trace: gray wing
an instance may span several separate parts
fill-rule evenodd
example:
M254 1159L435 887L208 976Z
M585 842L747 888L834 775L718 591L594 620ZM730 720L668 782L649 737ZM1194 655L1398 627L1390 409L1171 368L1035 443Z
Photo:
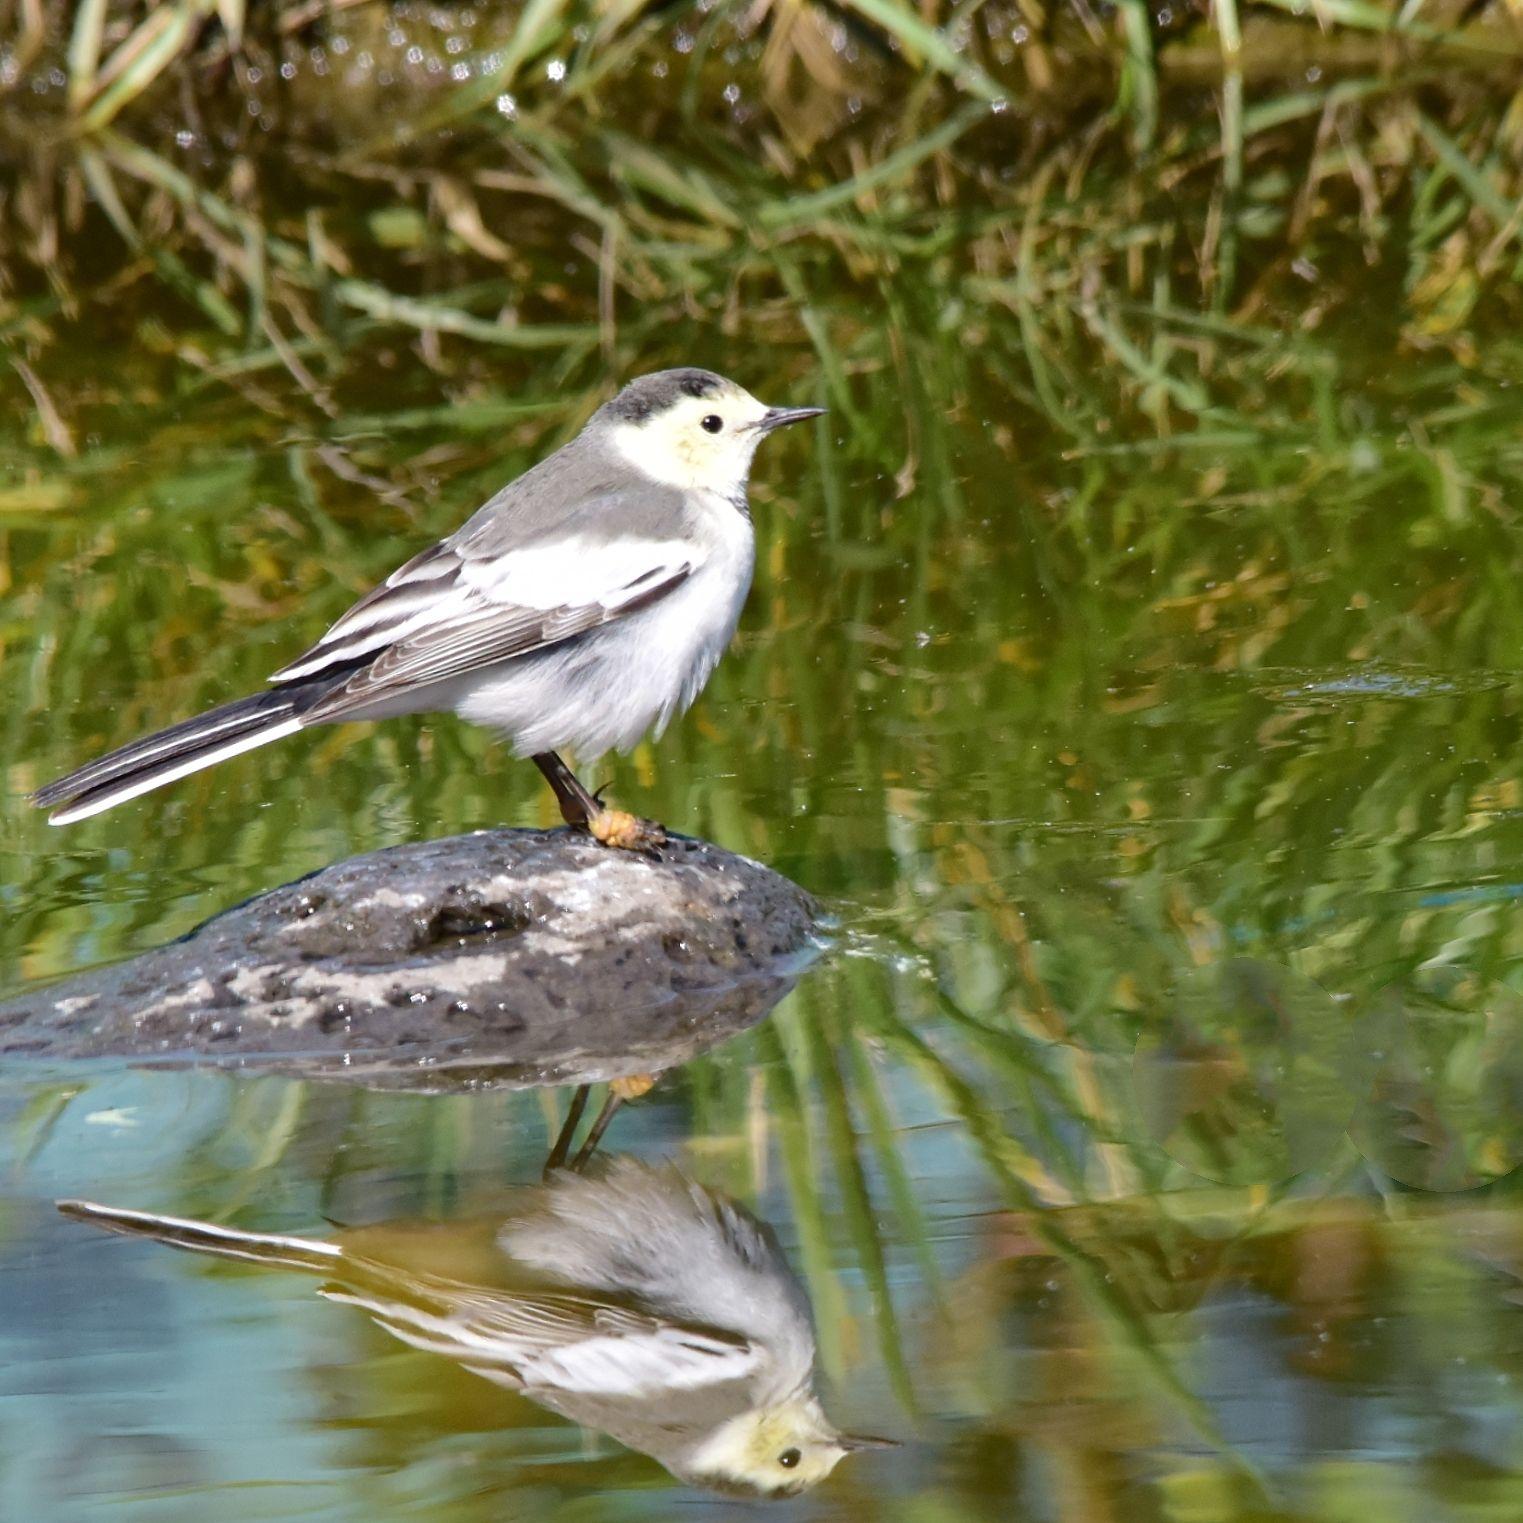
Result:
M696 570L704 550L684 532L686 515L680 492L644 484L565 502L556 516L520 514L514 501L500 495L453 536L416 556L343 615L312 648L270 678L275 685L332 676L336 688L307 713L310 720L338 718L378 700L539 650L627 616L669 594ZM521 490L535 472L512 485Z
M740 1308L746 1308L748 1331L765 1329L766 1343L783 1363L808 1369L815 1353L810 1304L771 1229L729 1197L700 1185L672 1164L652 1166L630 1157L614 1156L586 1175L560 1171L549 1183L529 1190L526 1201L499 1230L498 1241L515 1262L585 1291L592 1288L636 1296L642 1306L686 1323L733 1327Z
M592 1298L553 1293L516 1295L486 1293L420 1277L412 1288L423 1294L389 1295L346 1286L326 1286L321 1293L330 1299L363 1308L390 1332L411 1345L455 1358L478 1372L526 1386L615 1398L719 1386L752 1375L764 1357L752 1343L735 1333L665 1320Z

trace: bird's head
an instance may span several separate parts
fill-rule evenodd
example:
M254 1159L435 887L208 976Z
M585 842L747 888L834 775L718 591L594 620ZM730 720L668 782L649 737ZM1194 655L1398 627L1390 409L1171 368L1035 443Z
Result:
M690 1451L681 1469L684 1479L713 1490L769 1498L781 1498L802 1493L826 1479L846 1453L862 1448L893 1447L891 1440L847 1436L833 1428L812 1393L802 1393L770 1407L748 1411L728 1420Z
M744 491L756 445L774 429L819 415L823 408L769 408L737 384L714 373L698 369L677 369L648 374L630 383L595 415L594 423L625 462L647 478L686 490L707 490L731 498Z

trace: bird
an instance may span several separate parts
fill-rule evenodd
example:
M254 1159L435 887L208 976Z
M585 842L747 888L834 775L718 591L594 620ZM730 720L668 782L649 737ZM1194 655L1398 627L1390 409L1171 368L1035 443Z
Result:
M606 845L649 851L665 839L661 826L608 806L583 785L559 752L572 749L580 760L633 748L648 731L658 734L696 699L733 635L753 576L756 542L746 493L753 456L762 439L781 427L821 415L821 407L768 407L732 380L701 368L678 368L642 375L597 409L575 437L496 493L457 531L414 556L343 614L316 643L269 678L269 687L118 748L38 789L31 797L56 826L82 820L235 755L319 724L448 711L507 737L516 756L532 758L553 790L563 818Z
M816 1343L808 1300L770 1228L732 1199L691 1180L679 1167L618 1156L600 1160L587 1174L556 1169L542 1185L522 1187L505 1221L492 1223L493 1285L482 1285L401 1263L394 1229L387 1254L367 1247L383 1229L355 1229L335 1241L276 1235L79 1200L58 1201L64 1215L112 1232L149 1238L183 1249L321 1275L320 1296L367 1312L379 1326L414 1347L453 1358L475 1373L654 1459L685 1484L717 1492L766 1497L792 1496L817 1484L852 1450L893 1446L893 1441L845 1435L827 1419L813 1383Z

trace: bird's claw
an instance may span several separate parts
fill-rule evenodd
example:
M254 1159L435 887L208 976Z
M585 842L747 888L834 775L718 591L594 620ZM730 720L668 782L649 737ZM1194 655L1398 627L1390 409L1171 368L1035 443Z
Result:
M660 849L667 841L666 830L658 823L644 819L622 810L602 808L587 820L586 827L591 835L603 845L616 849L637 851L655 861L661 860Z
M657 1075L649 1073L643 1073L619 1077L609 1081L608 1089L624 1103L642 1097L654 1087Z

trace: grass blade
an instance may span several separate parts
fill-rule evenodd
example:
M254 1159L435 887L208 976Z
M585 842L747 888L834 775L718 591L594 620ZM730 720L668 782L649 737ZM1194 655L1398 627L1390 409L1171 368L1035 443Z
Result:
M959 54L939 31L930 26L910 9L887 0L845 0L845 6L890 35L912 59L920 58L937 71L950 77L963 89L988 103L1002 99L1005 93L982 69Z
M954 143L976 123L987 118L987 108L981 105L966 106L933 129L854 177L817 192L771 204L760 209L757 219L763 227L776 231L814 221L823 213L852 202L867 191L902 178L926 160Z
M79 109L94 93L97 86L97 74L107 6L107 0L81 0L71 33L67 56L68 74L67 98L72 109Z

